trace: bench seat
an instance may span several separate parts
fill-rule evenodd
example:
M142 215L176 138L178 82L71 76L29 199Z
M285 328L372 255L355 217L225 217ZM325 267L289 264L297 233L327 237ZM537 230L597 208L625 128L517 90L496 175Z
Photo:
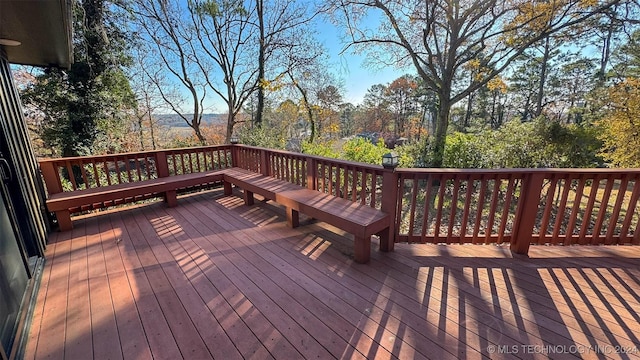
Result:
M72 223L70 217L70 210L88 205L99 204L125 198L132 198L145 195L162 194L169 207L177 206L177 190L194 186L223 181L223 170L212 171L186 174L127 183L118 184L70 192L53 193L46 202L49 211L55 212L61 232L72 229Z
M374 208L313 190L278 179L238 168L228 168L220 170L179 175L135 182L125 183L82 190L52 194L46 202L49 211L55 212L61 231L72 230L71 211L86 206L104 207L106 203L122 199L133 198L150 195L163 195L169 207L177 206L177 190L185 188L219 182L223 182L225 195L231 195L231 185L233 184L243 189L245 203L251 206L254 202L253 194L257 193L268 199L283 205L286 209L288 224L292 227L299 226L299 213L301 212L313 218L326 222L354 235L354 258L356 262L365 263L369 261L372 235L381 234L389 229L390 219L388 214Z
M354 257L356 262L363 263L369 262L371 242L371 235L377 234L388 229L390 220L388 214L374 208L296 185L285 181L237 168L225 169L224 176L225 183L236 185L244 190L244 200L247 205L253 204L253 193L257 193L286 207L288 224L292 227L297 227L299 223L299 212L342 229L354 235Z

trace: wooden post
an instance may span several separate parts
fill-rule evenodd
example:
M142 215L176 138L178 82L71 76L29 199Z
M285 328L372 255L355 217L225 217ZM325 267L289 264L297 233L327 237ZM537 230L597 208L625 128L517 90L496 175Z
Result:
M164 178L170 176L167 158L166 152L160 151L155 154L156 169L158 178ZM168 191L163 194L164 202L168 204L169 207L173 207L177 206L177 194L175 190L171 191Z
M317 190L317 163L315 159L313 158L309 158L309 157L305 160L307 160L307 169L306 167L307 177L306 184L307 188L313 190Z
M369 237L364 237L354 236L354 262L364 264L369 262L370 258L371 238Z
M166 152L162 151L160 151L155 154L156 167L157 175L158 178L169 177L169 171L167 159Z
M239 149L239 145L233 144L231 146L231 151L232 167L241 167L239 163L238 153Z
M71 218L70 212L67 208L67 210L60 210L55 212L57 221L58 221L59 231L68 231L73 229L73 224Z
M381 211L389 215L389 228L384 230L378 234L380 238L380 251L388 252L394 250L395 240L395 223L397 208L399 189L398 181L399 177L394 169L385 169L383 173L382 188Z
M266 149L264 149L260 148L260 170L262 175L266 176L270 176L270 165L268 159L269 159L268 154Z
M543 173L537 172L533 172L524 176L521 191L521 196L516 213L510 247L511 251L518 254L527 255L533 235L533 231L539 206L540 198L543 182L545 177Z
M295 228L299 226L299 213L298 211L291 208L292 207L288 207L287 206L286 211L287 220L289 227L294 228Z
M57 170L57 167L53 161L41 162L40 166L43 178L46 185L47 191L49 195L58 193L62 192L62 187L59 174Z
M249 191L245 189L243 192L243 198L245 205L250 206L254 204L254 196L253 192Z

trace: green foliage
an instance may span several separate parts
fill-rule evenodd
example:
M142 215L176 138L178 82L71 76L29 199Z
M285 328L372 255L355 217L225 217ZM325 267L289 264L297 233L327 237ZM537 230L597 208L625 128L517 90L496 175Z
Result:
M543 118L539 118L532 122L523 123L516 121L509 122L496 131L487 131L477 134L467 134L455 133L447 137L444 163L445 167L474 168L501 168L580 167L592 167L601 165L602 161L596 154L601 145L596 135L596 129L588 126L572 125L566 126Z
M448 136L446 139L443 161L446 167L457 168L473 168L478 167L482 162L482 152L480 142L478 137L470 134L455 133Z
M379 140L377 144L373 144L365 138L356 137L356 138L350 140L345 143L342 148L341 158L347 160L380 165L382 162L382 156L390 151L390 150L386 148L382 139Z
M94 152L115 152L128 130L122 125L128 111L135 103L135 98L122 69L130 63L127 47L129 43L121 30L122 24L115 23L120 17L104 9L112 9L102 0L88 0L74 4L74 62L68 71L51 68L47 69L37 76L35 82L23 91L22 98L26 105L31 105L44 114L44 121L39 130L45 145L56 149L63 156L85 155ZM101 144L100 148L95 147L97 139Z
M610 103L610 111L602 120L597 123L600 131L599 138L603 141L604 145L601 151L601 155L611 164L616 167L627 167L631 168L640 167L640 122L638 119L640 116L640 79L634 78L628 78L623 82L611 88L608 95L608 99Z
M318 140L313 142L303 141L302 144L302 152L306 154L331 158L340 158L340 153L335 150L333 141L322 142Z
M274 149L284 149L286 144L286 140L279 128L267 126L256 126L252 128L246 127L240 130L239 129L238 137L241 144Z
M399 154L399 167L409 168L414 167L418 167L425 168L429 162L430 145L426 136L421 141L413 141L400 146L397 146L394 151Z
M354 138L344 143L340 151L335 151L335 144L332 142L321 143L317 142L311 143L307 142L303 142L302 147L305 154L334 158L377 165L381 165L383 155L392 151L384 146L384 142L381 138L377 144L373 144L365 138ZM394 151L399 155L399 167L410 167L414 166L415 162L413 154L406 150L411 149L408 144L398 148Z

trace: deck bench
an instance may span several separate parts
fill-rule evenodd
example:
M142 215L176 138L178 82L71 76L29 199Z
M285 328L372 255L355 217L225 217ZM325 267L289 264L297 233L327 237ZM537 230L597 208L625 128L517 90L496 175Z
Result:
M100 187L52 194L46 202L48 210L56 213L60 231L72 230L71 210L97 204L101 207L103 203L122 199L139 197L139 196L159 194L163 196L168 206L172 207L177 205L177 190L195 186L223 181L223 170L214 170L216 171L199 172L126 183L123 183Z
M299 224L299 213L301 212L311 217L326 222L354 235L354 260L359 263L369 262L371 245L371 236L386 230L389 226L389 215L377 209L341 198L313 190L278 179L238 168L232 168L224 170L225 194L231 195L231 184L243 189L244 203L251 206L254 201L253 194L257 193L267 199L277 202L285 207L289 226L296 228Z

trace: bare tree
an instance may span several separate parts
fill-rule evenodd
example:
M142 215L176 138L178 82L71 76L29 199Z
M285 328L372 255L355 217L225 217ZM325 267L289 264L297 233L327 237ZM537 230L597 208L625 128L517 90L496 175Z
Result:
M238 114L242 109L244 102L256 91L258 84L258 69L256 65L257 51L257 37L256 30L251 21L255 18L254 9L245 7L242 0L219 1L192 1L189 5L189 13L193 27L194 41L189 43L195 56L194 64L199 67L201 75L208 87L226 103L227 109L227 119L226 142L231 138Z
M511 62L532 46L552 34L577 25L597 14L607 10L623 0L602 0L594 2L571 0L532 2L528 0L473 0L469 1L447 0L406 1L354 0L334 0L329 8L335 20L347 28L349 44L366 52L374 45L383 51L372 54L384 64L411 64L428 87L434 91L438 99L438 108L431 167L442 167L446 133L452 106L483 86L507 68ZM457 81L466 64L477 62L478 74L469 83L461 84ZM378 11L385 20L377 29L367 28L369 11Z
M188 103L191 107L192 114L188 116L183 109L184 99L176 98L166 86L167 82L153 81L167 106L190 126L201 143L205 144L206 140L200 129L204 108L203 104L207 96L205 84L201 80L199 69L193 67L196 57L190 44L193 40L191 29L186 26L186 19L182 16L183 12L179 5L170 1L158 0L137 0L132 2L129 9L134 15L142 38L147 39L148 52L152 52L159 61L163 69L167 71L175 82L185 89L188 99ZM159 76L150 76L151 80L159 80Z
M257 61L258 70L259 86L257 90L257 103L256 116L254 122L259 126L262 122L266 89L275 87L269 85L275 82L279 82L290 69L284 66L292 51L299 53L293 55L302 58L313 58L313 53L309 56L309 47L314 41L309 44L309 39L313 37L315 31L309 26L319 13L319 9L312 7L310 2L306 1L274 0L268 1L256 0L256 19L259 37L258 62Z

